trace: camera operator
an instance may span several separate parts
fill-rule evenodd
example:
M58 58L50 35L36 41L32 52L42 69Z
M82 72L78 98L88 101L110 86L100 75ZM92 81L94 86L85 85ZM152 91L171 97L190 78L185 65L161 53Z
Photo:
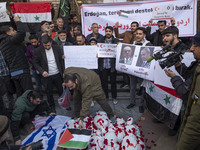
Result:
M46 110L49 114L48 110L50 110L46 102L44 101L42 101L42 96L39 92L30 90L28 90L24 92L22 96L19 97L16 101L12 115L11 120L11 129L15 143L15 145L21 145L20 133L21 131L21 134L27 134L28 132L24 127L26 124L31 122L31 119L33 119L34 115L39 114L44 114ZM55 113L50 113L50 116L55 115ZM20 131L20 126L23 130Z
M7 140L7 139L9 136L8 131L9 125L9 121L7 117L2 115L0 115L0 150L20 150L21 146L8 145ZM31 146L29 146L25 148L27 149L25 150L32 150Z
M187 46L180 40L178 38L179 32L178 28L174 26L171 26L167 28L163 31L162 36L163 34L163 45L164 43L167 47L167 45L171 45L171 50L172 48L175 52L179 52L182 51L183 53L187 50ZM177 132L180 126L181 122L181 117L179 114L179 116L176 123L174 127L174 129L170 129L169 128L168 135L172 136L176 135ZM177 85L174 87L175 89L180 98L182 98L182 95L186 94L184 90L177 88ZM175 76L175 74L169 70L165 70L166 74L170 77ZM178 84L171 81L175 81L178 77L174 77L176 78L170 81L172 82L173 86L175 85L173 84ZM176 64L177 68L178 67L177 65L179 64ZM178 71L178 68L177 69ZM181 69L180 70L181 72ZM182 87L183 89L183 86Z
M199 130L200 124L199 119L200 121L200 105L199 101L200 91L199 86L200 88L199 82L200 84L199 75L200 69L199 65L200 59L200 32L198 32L194 37L192 41L192 45L190 49L190 50L193 54L196 61L192 62L190 66L186 67L184 63L179 63L175 65L176 69L179 73L185 80L185 82L178 76L170 70L165 70L166 73L171 79L172 84L176 91L176 92L180 97L183 101L185 107L186 107L184 116L180 130L179 134L178 145L178 149L182 150L195 149L200 149L200 144L199 142L200 138L200 134Z

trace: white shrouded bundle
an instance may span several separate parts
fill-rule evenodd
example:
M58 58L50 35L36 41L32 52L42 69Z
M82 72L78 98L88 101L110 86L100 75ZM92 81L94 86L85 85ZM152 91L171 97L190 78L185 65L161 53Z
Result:
M133 118L129 117L126 122L125 122L123 118L117 118L115 124L112 124L112 123L108 118L106 113L102 111L98 111L94 117L89 117L84 118L83 122L84 128L93 130L91 137L90 143L88 147L88 149L95 150L120 150L118 149L127 150L141 150L145 149L145 146L142 138L141 137L139 127L134 124L133 123ZM67 122L68 127L71 128L78 128L78 125L79 119L75 119L77 120L71 120Z

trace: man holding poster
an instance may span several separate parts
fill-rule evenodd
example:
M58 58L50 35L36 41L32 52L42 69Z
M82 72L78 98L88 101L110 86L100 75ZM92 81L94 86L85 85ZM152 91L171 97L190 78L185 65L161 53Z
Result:
M116 81L116 71L115 67L116 59L114 58L99 58L98 61L98 66L100 73L101 80L103 89L105 93L107 101L109 99L108 88L108 76L110 76L111 88L112 99L114 104L117 104L117 99L116 101L117 96ZM120 41L118 39L114 38L113 33L113 28L111 26L107 26L105 29L105 36L101 39L100 43L115 44L116 44Z

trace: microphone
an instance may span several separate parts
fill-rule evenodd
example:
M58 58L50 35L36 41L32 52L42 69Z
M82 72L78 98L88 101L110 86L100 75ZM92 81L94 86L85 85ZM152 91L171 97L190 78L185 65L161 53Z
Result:
M154 59L156 59L152 56L150 56L147 60L148 64L149 63Z

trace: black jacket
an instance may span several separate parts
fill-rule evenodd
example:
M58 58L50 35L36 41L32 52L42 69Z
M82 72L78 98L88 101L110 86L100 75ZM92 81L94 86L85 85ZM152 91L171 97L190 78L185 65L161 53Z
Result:
M25 73L29 73L29 67L28 62L25 55L26 51L26 47L25 46L22 42L24 41L25 33L23 25L21 22L16 22L17 30L17 32L15 36L10 36L6 34L1 34L0 37L0 50L2 53L7 64L9 68L10 72L12 72L20 70L24 70Z
M190 90L190 88L191 86L194 73L198 64L198 61L194 61L194 63L193 61L189 67L187 67L183 62L180 66L176 68L177 72L186 80L184 82L180 76L175 76L171 78L171 81L172 85L174 88L177 94L183 101L184 106L186 106Z
M110 60L111 66L111 72L114 72L115 70L116 59L115 58L111 58ZM103 62L104 58L99 58L98 61L98 67L99 71L102 71L103 69ZM111 44L112 42L112 44L116 44L120 41L116 38L115 39L113 35L112 40ZM100 43L105 43L105 41L106 37L104 35L100 40L99 44Z
M56 40L55 41L60 48L62 56L63 54L64 56L64 52L63 45L59 38ZM65 41L64 46L72 46L73 44L67 41Z
M33 64L37 71L41 74L45 71L48 72L48 66L47 57L45 52L45 48L42 46L39 47L35 49L34 48L34 53ZM64 69L63 65L61 52L60 47L56 45L52 45L52 48L54 53L55 59L59 72L61 75L62 77L64 70Z
M146 39L150 41L153 45L154 46L162 46L163 45L162 38L163 40L161 32L159 30L155 30L157 31L155 32L151 34L150 35L151 31L151 27L147 27L146 30L147 30Z
M103 39L103 35L102 35L98 33L96 39L98 44L99 42L100 44L102 37ZM92 32L91 34L87 35L86 39L87 41L88 43L90 39L90 38L95 36L93 34Z

